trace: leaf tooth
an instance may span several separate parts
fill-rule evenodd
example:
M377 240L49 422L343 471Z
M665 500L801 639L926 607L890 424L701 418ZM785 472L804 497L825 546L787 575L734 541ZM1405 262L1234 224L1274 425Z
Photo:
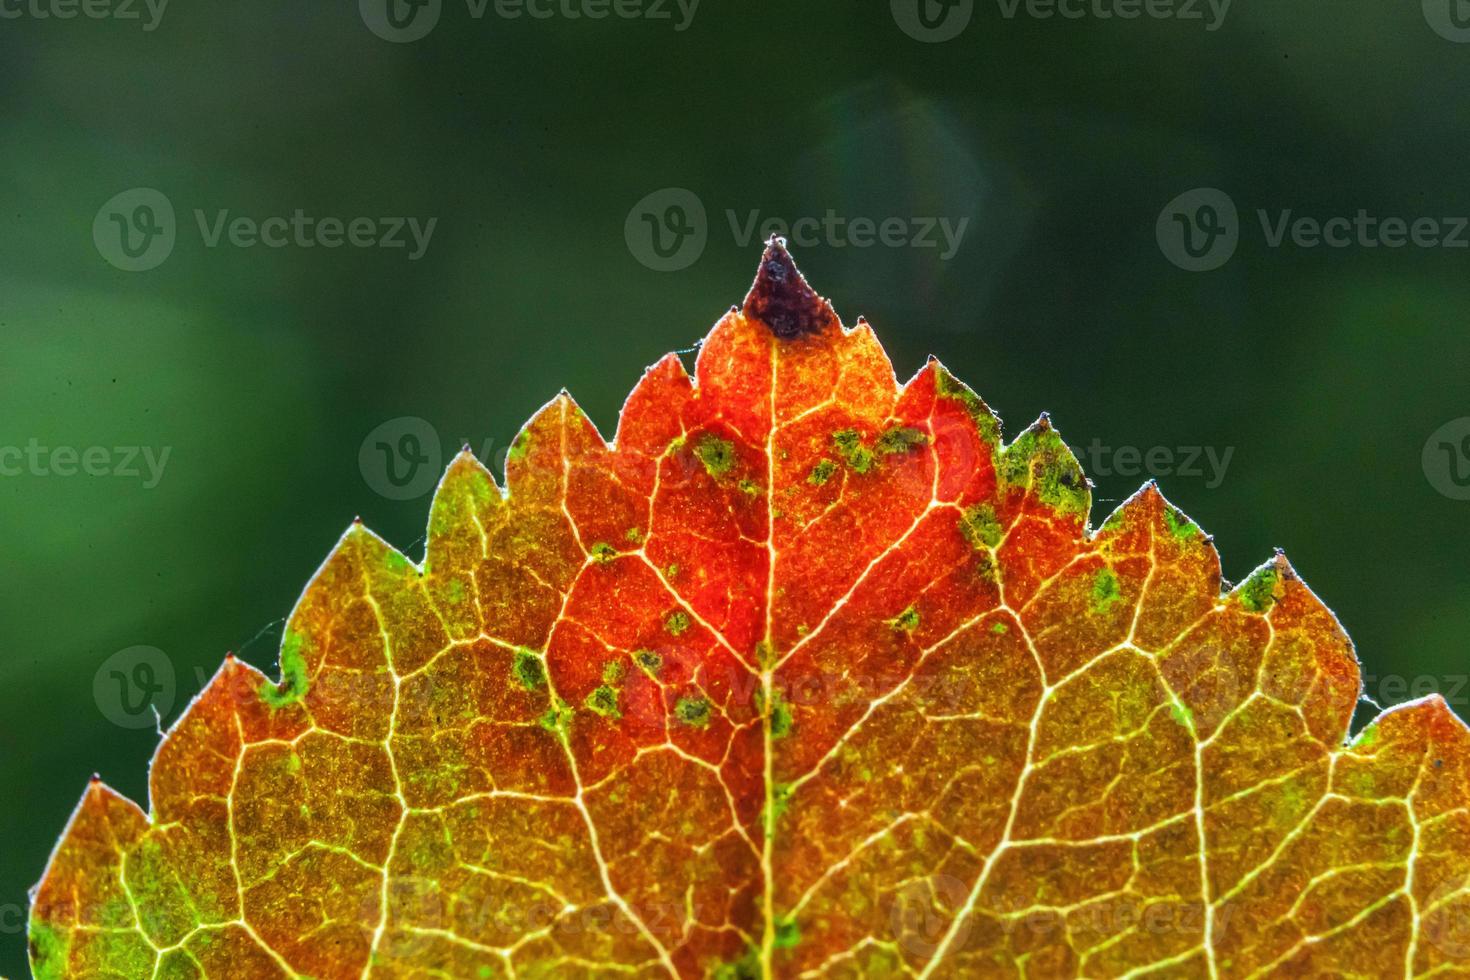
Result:
M679 434L685 406L694 398L694 385L678 354L670 353L648 368L626 398L620 413L613 445L619 453L634 452L657 458L671 439Z
M115 864L120 872L123 850L146 832L149 818L137 804L108 786L97 773L93 773L54 848L41 879L30 890L33 921L60 922L78 922L81 914L94 912L97 903L89 900L106 876L95 876L93 862L100 857Z
M796 266L787 250L785 240L773 235L769 241L761 260L755 280L742 305L743 315L748 319L759 323L779 341L792 341L814 336L837 329L838 319L831 305L814 291Z

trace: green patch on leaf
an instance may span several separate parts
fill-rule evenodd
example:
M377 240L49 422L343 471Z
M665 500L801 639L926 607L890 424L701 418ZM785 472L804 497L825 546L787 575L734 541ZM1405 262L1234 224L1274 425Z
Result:
M832 459L822 458L813 468L807 479L808 483L814 486L822 486L829 480L837 468L837 464Z
M911 605L896 617L889 621L890 626L896 630L907 632L911 632L920 624L920 616L915 607Z
M862 445L859 433L851 428L834 433L833 442L835 450L855 473L866 474L872 467L874 461L873 452Z
M927 444L928 436L922 430L911 427L894 427L884 432L878 439L876 443L876 448L879 453L887 455L907 452L913 449Z
M960 523L960 529L967 542L975 549L992 548L998 545L1003 535L1003 530L997 518L994 508L988 504L981 504L968 508L963 512Z
M1165 507L1164 512L1164 519L1172 535L1179 540L1188 540L1200 533L1198 526L1181 512L1172 507Z
M943 368L936 371L936 392L942 398L952 399L961 403L973 421L983 440L994 448L1000 443L1000 425L994 414L980 397L970 388Z
M791 784L776 782L771 787L769 802L765 811L764 818L765 832L767 836L774 836L777 824L788 808L790 800L794 790Z
M789 706L778 692L772 696L772 705L770 711L770 734L773 739L783 738L791 732L794 722L792 713Z
M993 634L1002 635L1009 633L1009 628L1008 624L1002 621L997 621L991 626L990 630Z
M65 975L68 943L62 937L56 929L33 918L29 927L29 940L34 980L61 980Z
M1116 574L1109 567L1105 566L1097 571L1093 584L1090 608L1094 614L1104 614L1123 599Z
M680 697L675 704L675 715L678 720L688 726L700 728L705 727L709 722L711 714L711 704L705 697Z
M618 553L617 549L605 542L598 542L593 544L589 550L589 553L593 561L599 564L607 564L617 557Z
M734 467L736 460L733 443L712 435L705 435L695 447L695 453L710 476L719 477L729 472Z
M303 649L305 642L304 636L295 630L288 628L283 639L280 661L282 679L279 685L266 681L260 686L259 693L265 703L273 709L280 709L298 702L306 695L309 683Z
M525 690L535 690L545 684L545 669L541 657L529 648L521 647L515 651L512 669L513 676Z
M657 675L663 664L663 659L659 654L648 650L639 650L634 652L633 657L640 668L650 675Z
M1280 578L1279 572L1273 565L1266 565L1256 570L1241 586L1238 593L1241 604L1247 611L1255 613L1266 613L1275 602L1275 594Z
M676 610L668 615L665 620L665 627L670 634L676 637L687 631L691 624L689 616L681 610Z
M732 962L719 964L710 974L713 980L759 980L763 975L758 950L750 949L738 960Z
M551 706L538 720L541 727L560 736L565 739L569 731L574 714L574 709L559 697L555 697Z
M1001 481L1009 486L1028 487L1037 498L1060 514L1085 518L1090 510L1090 487L1077 461L1058 433L1046 423L1027 430L1003 451L998 469Z
M787 949L797 946L801 940L799 925L793 917L783 917L776 920L775 927L774 944L776 948Z
M620 684L624 678L626 671L625 665L621 659L615 659L605 662L602 675L604 683L615 686Z
M622 717L618 701L618 691L608 684L603 684L591 692L584 700L584 704L588 709L601 716L610 720L616 720Z

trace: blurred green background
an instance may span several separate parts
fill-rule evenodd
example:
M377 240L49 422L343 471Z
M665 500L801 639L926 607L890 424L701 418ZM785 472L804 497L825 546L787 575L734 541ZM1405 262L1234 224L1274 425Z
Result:
M792 246L799 265L849 322L868 316L906 379L932 351L985 396L1015 432L1046 409L1073 445L1120 447L1233 450L1222 480L1162 466L1163 491L1217 537L1228 577L1241 578L1280 545L1351 631L1380 701L1437 687L1470 715L1465 639L1470 622L1470 502L1458 498L1466 428L1430 435L1470 413L1470 249L1270 246L1257 216L1467 216L1469 48L1428 4L1237 4L1213 31L1206 20L1007 17L997 0L926 11L970 20L957 37L935 44L914 37L916 2L703 2L689 20L672 2L621 0L657 17L570 18L598 0L560 0L552 18L509 17L446 0L432 32L407 44L379 38L355 4L173 0L159 21L45 17L45 0L1 0L0 69L0 465L7 447L107 447L107 475L66 474L65 456L0 478L0 973L23 977L25 897L92 771L142 801L155 732L119 726L108 658L141 645L176 679L170 722L230 649L273 671L281 619L354 514L417 559L430 498L390 499L370 432L438 438L443 462L465 440L493 459L528 415L565 384L609 437L628 387L666 350L689 350L750 283L760 246L730 226L768 218L969 219L958 251L828 240ZM438 219L425 255L374 247L208 247L193 213L289 217L298 207L311 216ZM1219 269L1195 273L1175 267L1155 237L1168 202L1199 186L1223 190L1239 209L1239 248ZM176 210L174 250L149 271L125 272L108 261L106 201L138 187L157 189ZM687 188L706 212L704 249L684 269L652 270L642 214L672 221L666 188ZM126 476L118 446L169 452L160 479ZM1096 523L1144 480L1098 475Z

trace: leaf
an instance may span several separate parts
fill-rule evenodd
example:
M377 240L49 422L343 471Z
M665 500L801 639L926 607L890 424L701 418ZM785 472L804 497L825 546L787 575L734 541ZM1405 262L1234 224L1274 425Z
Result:
M565 393L540 411L514 442L503 492L469 453L454 460L437 492L421 567L354 524L310 584L286 627L278 685L232 657L162 741L150 773L150 814L93 780L34 893L30 944L37 977L1018 976L1466 975L1470 959L1470 735L1437 696L1392 710L1345 744L1360 685L1355 653L1338 623L1279 555L1225 595L1212 541L1149 484L1091 533L1089 482L1045 416L1004 447L995 415L933 360L902 388L868 325L846 331L773 241L745 304L719 321L700 352L696 384L672 355L650 369L628 399L611 447Z

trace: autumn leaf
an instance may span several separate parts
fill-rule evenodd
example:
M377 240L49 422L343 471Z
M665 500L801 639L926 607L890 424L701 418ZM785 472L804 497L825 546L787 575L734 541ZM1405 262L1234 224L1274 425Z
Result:
M565 393L542 409L515 440L502 489L469 453L454 460L436 493L421 566L354 524L313 579L285 628L277 683L232 657L164 738L151 767L149 813L93 780L35 890L29 940L36 977L158 978L1091 976L1470 975L1470 735L1437 696L1398 707L1346 742L1361 683L1353 648L1336 620L1279 555L1225 593L1211 538L1148 485L1092 531L1089 482L1045 416L1006 445L996 416L934 360L902 387L869 326L846 330L773 242L747 300L713 327L692 380L672 354L650 369L630 395L610 445Z

